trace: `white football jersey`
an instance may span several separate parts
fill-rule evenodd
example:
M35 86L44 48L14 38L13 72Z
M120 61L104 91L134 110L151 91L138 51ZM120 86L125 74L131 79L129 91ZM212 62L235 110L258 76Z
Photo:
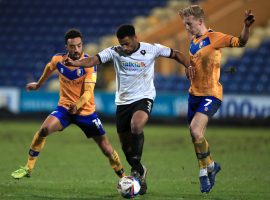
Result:
M154 84L154 69L155 59L160 56L167 57L171 57L172 50L168 47L158 44L152 44L140 42L137 50L130 55L125 55L121 50L121 46L116 46L105 49L103 51L99 52L97 56L99 57L101 63L105 63L109 61L113 60L115 70L116 74L116 90L115 101L116 105L122 105L129 104L144 98L148 98L154 100L156 95Z

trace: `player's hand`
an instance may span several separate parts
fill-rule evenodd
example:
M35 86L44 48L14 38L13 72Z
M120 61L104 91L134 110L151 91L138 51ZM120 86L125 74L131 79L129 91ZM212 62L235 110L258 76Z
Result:
M68 112L71 114L76 114L78 110L76 104L70 104L69 107Z
M245 18L244 23L246 27L249 27L254 23L255 19L254 15L252 14L251 10L246 10L245 13Z
M26 89L27 91L38 90L40 86L37 82L30 82L32 83L28 83L26 86Z
M74 61L70 58L69 59L68 55L64 55L62 60L62 64L63 64L67 66L73 66L74 65Z
M195 67L194 66L190 66L187 68L185 68L185 72L188 79L190 80L194 78L195 74Z

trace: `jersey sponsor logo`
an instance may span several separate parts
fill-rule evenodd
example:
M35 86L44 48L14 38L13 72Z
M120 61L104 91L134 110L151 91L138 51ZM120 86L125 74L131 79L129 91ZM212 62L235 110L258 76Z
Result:
M121 61L122 66L128 71L139 71L147 65L143 62L131 62Z
M65 79L61 77L60 78L60 82L61 82L65 84L71 84L77 87L83 84L84 82L85 81L81 79L79 80L75 80L77 79L73 80Z

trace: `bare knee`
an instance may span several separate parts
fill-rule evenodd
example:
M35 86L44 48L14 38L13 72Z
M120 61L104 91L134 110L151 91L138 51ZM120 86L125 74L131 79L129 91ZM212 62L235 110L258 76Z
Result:
M204 138L203 134L203 130L199 129L201 128L195 125L191 124L189 127L191 136L193 141L199 141L203 139Z
M131 132L134 134L139 134L143 132L143 125L139 124L141 123L135 122L131 122Z
M47 127L42 127L39 131L39 135L42 137L47 137L49 134L49 128Z

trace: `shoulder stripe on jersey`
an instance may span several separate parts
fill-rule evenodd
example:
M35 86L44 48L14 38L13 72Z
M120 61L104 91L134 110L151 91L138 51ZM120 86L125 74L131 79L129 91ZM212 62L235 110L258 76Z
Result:
M173 49L171 47L170 51L171 50L169 57L170 59L172 57L173 53Z
M57 62L56 66L60 74L71 80L74 80L81 77L82 76L86 74L85 69L81 67L73 70L71 70L59 62Z
M205 38L196 44L195 44L192 39L190 46L190 51L192 55L196 54L199 50L209 45L210 45L211 42L210 41L209 37L207 37Z
M100 63L101 64L102 64L101 57L100 58L99 54L95 55L97 56Z

